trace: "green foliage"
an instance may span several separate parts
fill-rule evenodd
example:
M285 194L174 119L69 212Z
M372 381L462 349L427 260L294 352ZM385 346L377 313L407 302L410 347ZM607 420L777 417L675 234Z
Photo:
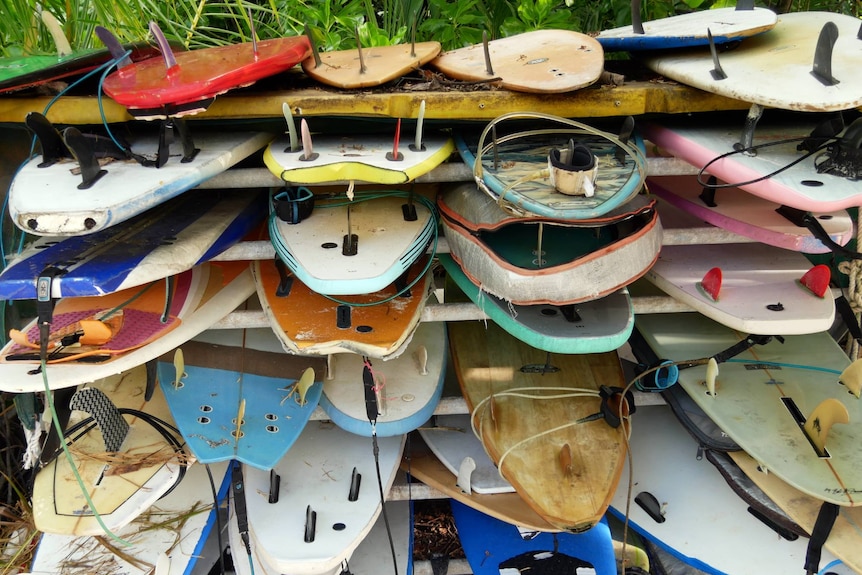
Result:
M573 29L573 13L567 10L565 5L558 0L521 0L516 9L516 17L507 18L503 23L501 30L503 36L508 36L519 33L542 29Z

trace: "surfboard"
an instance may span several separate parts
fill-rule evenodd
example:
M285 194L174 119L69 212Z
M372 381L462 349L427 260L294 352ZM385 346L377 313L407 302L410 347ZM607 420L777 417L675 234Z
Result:
M860 202L858 182L837 175L818 173L815 158L818 154L805 157L806 152L797 150L797 145L809 136L825 118L821 115L807 114L780 115L767 112L757 123L751 144L759 147L754 155L733 152L735 145L741 141L745 116L733 114L702 122L688 118L684 123L663 118L660 123L650 122L642 126L644 137L671 154L718 178L723 183L738 187L767 200L806 211L821 212L840 210L857 206ZM716 189L715 202L720 203L725 195L725 189ZM786 167L781 173L773 173Z
M337 572L344 560L349 561L351 554L371 530L382 510L382 501L376 485L375 457L371 439L347 432L328 422L312 422L308 424L298 440L271 473L248 467L243 469L250 537L262 559L278 573L293 573L298 575ZM382 492L387 493L394 480L402 454L405 436L378 437ZM280 487L275 503L268 502L274 484Z
M234 190L192 190L123 223L87 235L66 237L40 236L19 253L0 274L0 300L37 299L36 279L47 269L58 270L51 286L53 298L102 295L138 286L183 272L210 259L238 241L264 220L267 213L267 195L264 191Z
M459 487L457 478L433 453L419 436L412 434L400 468L426 485L443 493L452 499L461 502L502 521L536 531L559 532L559 528L547 522L537 513L515 491L496 493L481 493L472 490L468 493L464 488Z
M829 12L804 11L779 15L776 25L768 32L748 39L735 49L720 53L719 58L722 74L712 74L715 67L710 48L658 52L643 55L642 60L647 67L668 78L710 92L767 107L811 112L847 110L862 105L862 80L856 72L862 62L862 49L857 38L859 22L857 17ZM815 50L824 26L832 29L826 33L827 42L823 51L827 57L821 65L815 65Z
M461 545L474 575L489 575L512 574L527 571L540 573L544 572L591 573L598 575L616 575L617 569L613 542L608 524L604 520L582 533L554 533L524 532L516 526L498 520L453 499L450 504Z
M576 90L594 84L603 72L604 55L601 45L594 39L584 34L568 30L537 30L488 41L486 49L483 43L441 52L430 64L451 78L469 81L495 81L506 90L539 93L562 93Z
M446 160L454 152L454 145L449 135L422 133L421 125L417 125L415 134L401 133L401 122L391 134L336 135L332 134L318 134L304 138L295 148L291 148L291 138L296 138L295 133L277 138L264 151L264 163L275 176L290 184L318 184L342 181L353 181L392 185L407 183L430 171Z
M708 366L702 365L680 370L678 382L713 421L733 440L772 473L798 489L822 500L845 506L858 506L860 451L859 434L862 409L857 399L847 394L848 387L836 384L842 372L851 362L826 331L807 335L787 336L754 346L719 364L717 378L706 378ZM749 337L715 322L698 313L638 315L635 325L657 357L677 361L706 358L724 352ZM819 433L803 431L804 419L813 416L819 425ZM843 409L849 424L838 424ZM852 379L844 378L852 390L856 388Z
M633 51L663 49L677 49L708 45L710 33L716 45L722 45L743 40L770 30L777 24L777 15L767 8L738 9L734 7L699 10L643 22L641 30L636 31L633 25L621 26L601 31L596 38L605 51Z
M827 253L831 250L806 227L798 225L780 213L781 206L738 188L730 188L719 191L712 200L709 191L698 185L695 176L660 176L648 178L647 185L649 191L674 207L710 224L775 247L812 254ZM845 210L810 214L819 222L833 242L843 247L853 238L853 220Z
M697 458L699 445L679 423L666 405L642 405L632 417L630 447L633 463L632 491L629 512L629 525L644 537L689 566L710 574L753 573L787 573L804 571L807 539L801 537L792 541L783 538L747 511L748 505L732 490L709 462ZM611 504L610 513L624 519L628 492L628 462ZM643 501L647 509L653 497L662 513L653 518L636 500ZM827 553L820 565L824 566L832 559Z
M99 297L63 298L54 307L51 328L51 339L83 329L95 329L101 338L105 333L105 325L110 329L107 342L75 344L64 344L49 353L47 368L47 385L52 389L75 386L131 369L165 353L210 327L254 293L254 283L247 262L209 262L176 276L170 289L170 301L166 303L166 282L157 282ZM39 341L37 319L20 330L30 343L22 346L11 339L0 351L0 390L16 393L46 390L40 366L38 346L33 350L34 343ZM167 306L166 322L160 321Z
M693 307L696 311L734 329L748 333L785 335L813 333L829 329L834 320L835 306L830 292L819 296L799 283L813 265L800 253L756 243L738 244L664 246L656 263L644 277L674 298Z
M205 554L204 544L216 526L216 514L210 490L202 487L209 483L206 465L194 465L188 468L187 475L176 488L149 507L145 512L115 534L132 545L124 546L105 537L75 536L42 534L30 570L31 575L53 575L78 570L93 573L111 573L120 572L130 575L149 575L158 565L164 575L192 575L200 572L199 566L214 563L215 558ZM217 493L217 502L225 502L228 490L225 472L228 464L222 463L209 466Z
M103 168L107 173L95 182L90 189L78 189L83 177L75 173L79 166L77 160L60 161L40 168L44 157L36 157L24 164L13 180L9 190L9 212L16 225L25 232L36 235L77 235L93 233L131 218L192 188L211 177L222 172L260 149L272 139L272 135L264 132L212 130L197 128L193 138L200 151L191 162L181 162L175 156L159 169L144 167L134 160L114 161ZM126 138L135 154L154 155L158 147L158 135L137 133Z
M640 277L657 259L662 244L662 229L653 198L638 196L598 220L563 221L541 217L528 218L513 216L502 209L491 198L477 190L475 184L467 183L443 190L437 200L441 223L452 256L472 282L494 296L518 305L579 303L609 295Z
M321 83L343 89L354 89L381 85L401 77L434 59L440 53L441 45L437 40L385 46L363 47L356 49L321 52L302 61L301 65L306 75Z
M380 291L337 301L313 291L289 273L284 273L284 281L274 261L256 261L252 265L257 292L265 314L274 332L288 352L309 355L328 355L334 353L355 353L374 358L394 357L403 352L417 325L431 287L432 276L427 271L429 260L423 256L408 269L407 285L416 280L409 290L398 295L401 290L391 285Z
M782 509L795 521L810 532L814 529L815 523L822 504L821 500L805 494L790 486L775 475L760 470L755 460L744 451L730 454L736 464ZM841 507L838 515L823 546L838 558L849 568L862 573L862 559L857 551L862 540L862 507Z
M615 351L599 354L564 354L552 355L524 344L492 323L458 322L449 324L450 350L455 371L472 417L473 428L502 474L537 513L561 530L582 531L597 523L605 513L621 471L624 456L623 427L618 418L615 427L601 415L600 387L624 386L619 358Z
M541 113L513 112L497 117L485 127L478 139L461 133L455 135L456 147L465 164L473 170L474 179L481 190L490 196L503 209L517 216L542 216L566 220L598 218L631 200L642 188L646 171L643 143L637 130L632 131L630 142L624 142L612 134L575 121ZM550 176L549 155L567 149L570 141L582 144L593 154L592 171L585 169L565 179L574 179L578 175L582 176L583 186L579 194L561 193ZM527 130L521 122L530 122Z
M265 470L273 468L300 435L320 399L325 366L323 359L287 354L270 328L241 330L209 330L161 357L158 366L159 382L177 425L198 461L205 463L234 460ZM178 349L182 355L177 366Z
M357 192L352 199L343 194L328 197L315 197L312 213L297 223L289 223L273 212L269 219L269 235L278 256L297 279L316 292L329 295L352 295L376 292L399 279L426 250L429 244L436 238L437 224L433 202L421 196L404 192L387 191L383 192Z
M557 305L545 304L519 305L510 303L489 293L469 279L462 269L449 254L439 254L438 259L457 289L461 291L500 327L513 336L534 348L555 353L601 353L619 348L628 338L634 325L634 318L631 300L628 291L624 288L603 297L574 304ZM454 301L451 290L447 290L447 301Z
M127 107L133 116L144 117L181 115L187 105L206 101L232 89L252 84L259 80L288 70L312 54L307 36L293 36L259 41L211 47L171 54L169 49L161 56L143 60L118 69L104 79L103 88L106 94L120 104ZM191 113L200 111L201 107L191 107Z
M173 422L162 394L156 390L148 402L145 398L147 383L147 368L142 365L127 372L88 384L74 395L70 404L72 410L65 434L72 462L61 452L36 473L32 499L33 520L37 529L44 532L78 536L103 534L103 528L91 509L95 508L107 530L123 528L182 480L186 467L193 462L184 448L182 438L170 430ZM135 410L147 414L123 413L116 409ZM84 484L79 486L72 465ZM86 488L92 507L81 490ZM159 418L154 425L149 418Z
M356 354L340 354L327 356L328 364L320 405L331 421L343 429L359 435L370 436L373 429L378 436L402 435L417 428L433 414L442 393L446 370L448 347L445 324L441 322L421 323L416 329L404 353L389 361L372 361ZM368 417L366 400L368 392L373 393L377 403L376 418L373 427Z
M355 550L349 560L347 566L353 575L375 575L379 573L395 573L395 568L399 574L411 574L413 566L412 549L413 536L411 503L404 501L389 501L385 503L394 545L396 561L393 562L386 525L381 514L372 528ZM253 547L251 557L251 568L249 564L248 555L241 540L236 514L231 514L228 530L231 543L233 562L237 575L279 575L281 571L273 570Z

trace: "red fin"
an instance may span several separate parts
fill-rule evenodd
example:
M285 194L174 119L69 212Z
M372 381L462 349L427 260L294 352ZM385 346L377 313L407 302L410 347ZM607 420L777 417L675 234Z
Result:
M698 285L704 293L714 301L717 301L722 284L722 273L720 267L714 267L708 271Z
M818 264L812 268L799 279L799 283L808 289L815 295L821 298L825 297L831 277L831 272L828 266L824 264Z

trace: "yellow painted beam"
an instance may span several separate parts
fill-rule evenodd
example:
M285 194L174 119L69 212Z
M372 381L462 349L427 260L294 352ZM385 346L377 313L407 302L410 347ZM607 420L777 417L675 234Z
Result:
M653 113L675 113L700 112L749 108L748 103L719 96L670 82L634 82L621 86L592 87L567 94L532 94L495 90L467 92L457 91L413 92L333 91L316 88L256 93L247 91L219 96L207 111L187 118L194 120L281 118L282 103L287 102L297 115L318 116L416 117L421 101L426 100L426 119L490 120L505 113L516 111L534 111L575 118L620 116ZM52 107L48 116L54 123L73 124L101 123L97 97L61 97ZM29 111L42 111L51 99L44 97L26 98L0 97L0 122L21 122ZM105 96L103 102L107 122L122 122L132 118L124 109Z

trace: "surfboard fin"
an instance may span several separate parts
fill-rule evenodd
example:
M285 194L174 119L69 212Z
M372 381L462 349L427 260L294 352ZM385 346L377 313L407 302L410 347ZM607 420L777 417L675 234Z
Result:
M839 377L838 382L848 388L848 391L858 399L862 393L862 359L857 359L846 368L842 372Z
M464 493L467 495L472 495L471 478L472 474L476 467L475 460L471 457L467 456L462 459L460 464L455 485Z
M130 427L116 407L102 391L95 388L85 387L77 391L70 400L70 407L75 410L83 411L90 414L100 428L104 442L106 451L112 453L119 452L128 432Z
M354 29L358 55L358 59L360 64L359 74L361 75L367 73L367 68L365 62L360 38L359 27L355 25Z
M186 376L184 359L184 355L181 348L177 348L175 352L173 361L175 377L172 384L175 390L183 387L182 378Z
M735 11L745 11L754 10L754 0L737 0Z
M713 301L718 301L720 292L722 285L722 272L720 267L714 267L708 270L702 279L697 285L701 292L703 293Z
M566 477L570 477L575 474L572 453L569 443L565 443L560 447L559 460L563 473Z
M162 54L165 64L166 72L170 74L177 66L177 61L169 44L159 26L155 21L149 21L149 29L156 41Z
M300 123L300 132L302 144L302 154L299 161L314 161L320 155L313 151L313 145L311 135L306 120L303 118Z
M828 398L815 407L804 423L803 428L805 433L812 445L821 457L828 456L826 449L826 442L829 433L833 425L837 423L841 423L845 424L849 423L849 413L845 405L835 398Z
M46 10L41 11L41 20L49 32L55 45L57 51L57 55L62 58L72 54L72 49L69 42L64 33L62 27L59 22L53 14Z
M88 189L100 179L109 172L102 169L96 158L95 150L85 136L76 127L68 127L63 132L63 141L78 163L81 171L82 182L77 187L78 190Z
M820 298L824 298L828 290L831 277L831 272L828 266L824 264L818 264L809 270L798 280L799 284L808 289L811 293Z
M635 34L644 35L645 33L643 26L641 14L641 0L632 0L631 5L631 16L633 32Z
M428 361L428 352L426 346L420 345L414 353L414 357L418 365L418 370L419 374L424 376L429 374L428 373L427 365Z
M315 372L313 368L309 367L303 373L295 385L298 396L298 402L300 406L305 406L307 402L306 397L308 391L315 382Z
M719 371L718 364L715 358L710 357L707 364L705 383L707 390L707 394L711 397L716 397L716 384Z
M819 82L825 86L835 86L840 82L832 75L832 62L833 50L839 34L836 23L830 21L824 24L819 36L815 49L812 69L811 73Z
M483 29L482 36L482 44L486 67L486 73L489 77L493 77L494 73L490 55L489 43L487 31Z
M282 113L285 119L288 128L289 142L289 148L284 151L286 152L295 152L299 151L299 141L295 122L289 105L285 102L282 103Z
M707 29L708 40L713 63L713 68L710 72L710 74L715 81L725 80L727 76L720 63L716 46L710 29Z
M40 144L42 151L42 162L38 164L39 168L47 167L63 159L72 159L73 155L64 142L60 133L53 125L43 114L36 112L29 112L25 118L25 124L35 135Z
M311 47L311 52L315 62L315 68L319 67L322 64L318 49L315 41L313 32L310 28L307 23L304 26L304 35L307 37Z
M397 118L396 126L393 144L393 148L391 152L387 152L385 156L387 160L392 161L401 161L405 158L399 151L399 146L401 126L401 118Z
M116 60L116 68L122 74L125 68L127 73L129 71L126 68L132 64L131 59L126 54L126 50L119 41L114 34L107 29L101 26L95 26L95 32L98 37L110 52L112 57Z

